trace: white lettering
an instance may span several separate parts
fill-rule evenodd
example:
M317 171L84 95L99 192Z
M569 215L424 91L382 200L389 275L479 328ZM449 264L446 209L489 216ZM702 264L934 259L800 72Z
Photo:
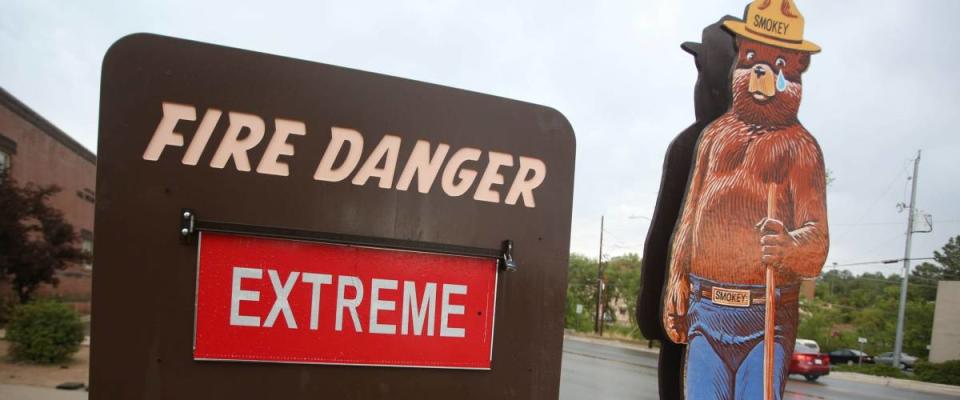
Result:
M391 324L382 324L378 323L378 311L391 311L395 310L395 301L380 300L380 290L385 289L396 290L398 286L398 281L394 280L380 279L373 279L371 285L371 301L370 306L369 333L386 334L396 334L396 326Z
M500 202L500 193L490 188L495 184L501 186L504 182L504 176L497 171L502 166L513 167L513 157L509 154L490 151L488 154L489 161L474 195L474 200L496 203Z
M338 280L338 289L336 307L336 314L335 331L343 331L343 309L349 309L356 332L363 332L357 311L357 308L361 302L363 297L363 285L359 278L352 276L341 276ZM356 289L356 295L351 299L344 299L346 286L350 286Z
M189 121L196 121L196 110L193 106L164 102L162 104L163 115L142 157L144 160L153 161L158 160L164 148L169 145L171 146L182 147L184 143L183 135L174 131L178 122L182 120Z
M334 182L338 182L343 180L353 172L360 160L363 144L363 137L358 131L350 129L337 127L331 127L331 141L328 145L322 157L314 176L315 180ZM334 168L334 164L345 142L349 144L349 149L346 158L341 166Z
M310 330L317 330L319 323L319 308L320 302L321 284L332 284L332 276L328 274L320 274L304 272L302 275L302 282L312 284L311 303Z
M443 162L449 150L450 146L443 143L438 144L437 148L432 157L430 154L430 142L423 140L418 140L408 159L406 164L396 185L396 189L402 191L407 191L413 179L414 175L418 176L417 187L418 192L425 194L429 192L443 164Z
M436 288L437 284L433 282L426 282L424 289L422 299L418 304L416 287L416 283L411 281L404 281L402 313L401 334L407 335L409 331L409 322L412 317L413 323L413 334L418 336L422 334L425 319L427 322L427 336L434 336L434 327L436 304Z
M512 205L516 204L518 199L522 196L525 207L534 208L535 204L533 190L540 186L545 179L546 171L546 165L540 159L519 156L519 170L505 200L505 204ZM532 171L533 175L528 179L527 174Z
M445 167L442 179L442 187L445 193L452 197L457 197L463 195L472 185L477 175L476 171L468 169L461 169L462 164L467 161L478 161L482 153L481 150L473 148L462 148L453 154ZM460 179L459 183L455 183L455 177Z
M300 272L291 272L288 276L286 282L282 284L276 270L268 270L268 275L276 295L276 299L264 322L263 326L268 328L273 326L278 316L282 312L288 328L296 329L297 325L288 300L289 295Z
M182 159L183 164L192 166L197 164L222 114L221 110L213 109L208 109L205 113L203 118L193 137L187 150Z
M372 179L376 179L378 188L408 191L416 179L416 191L422 194L430 194L438 178L443 194L459 198L472 190L472 200L513 206L521 201L526 208L536 208L535 191L544 183L547 172L546 164L541 159L467 147L453 150L448 143L437 143L435 149L430 141L418 139L405 160L399 159L403 139L398 135L385 134L364 160L364 136L355 129L332 126L330 138L313 175L314 181L341 182L349 178L353 185L364 186ZM287 177L291 175L291 160L296 154L293 136L306 136L306 122L275 117L271 135L259 160L251 160L250 152L266 140L264 118L252 114L207 108L181 158L182 165L197 166L226 111L228 121L222 138L209 162L211 168L224 169L231 160L237 171L250 172L253 163L257 174ZM185 135L176 130L181 121L197 121L197 107L190 105L162 101L162 116L142 156L146 161L158 161L167 146L185 147ZM486 167L481 172L478 164L486 152ZM404 162L402 171L398 171L399 162Z
M465 330L462 328L454 328L448 326L449 315L463 315L465 309L463 305L450 304L450 294L456 294L463 295L467 294L467 285L442 284L442 294L440 332L440 336L445 337L465 337Z
M281 155L290 156L294 155L294 146L286 142L289 135L297 135L302 136L307 133L304 122L282 119L275 119L275 131L256 169L257 173L281 176L289 176L289 168L286 162L277 160Z
M390 189L392 185L401 141L400 137L392 135L385 135L378 144L358 171L352 182L354 185L363 186L369 178L374 177L379 179L378 186L383 189ZM384 164L383 168L378 168L382 160Z
M219 146L210 163L210 167L221 169L225 167L228 161L232 159L237 170L247 172L251 170L247 152L258 144L263 138L265 129L263 120L256 115L237 112L229 112L229 126ZM242 139L238 138L245 127L249 131L247 136Z
M253 301L258 302L260 298L259 291L242 290L241 288L243 279L262 279L262 270L253 268L235 267L233 269L231 298L230 313L230 325L235 326L239 326L260 327L260 317L240 315L240 301Z

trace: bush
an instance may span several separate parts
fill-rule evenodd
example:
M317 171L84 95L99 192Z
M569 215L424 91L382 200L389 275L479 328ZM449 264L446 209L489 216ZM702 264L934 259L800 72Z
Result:
M10 319L12 312L14 303L14 299L0 295L0 327L4 327Z
M611 336L615 336L637 340L641 340L645 339L636 325L624 325L617 323L612 323L610 324L605 324L604 331Z
M917 364L915 368L916 377L921 380L927 382L955 385L960 385L960 360L955 360L942 363L929 363L925 362Z
M25 360L40 363L55 363L65 361L74 353L79 350L80 345L84 338L84 326L78 314L62 303L47 301L42 301L18 306L14 308L10 321L6 328L6 339L11 342L9 349L9 355L16 360Z

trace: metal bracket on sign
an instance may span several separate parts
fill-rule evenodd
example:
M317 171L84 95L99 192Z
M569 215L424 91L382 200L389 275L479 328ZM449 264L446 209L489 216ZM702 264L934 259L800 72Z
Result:
M190 244L190 239L195 231L196 226L195 223L195 215L192 209L181 209L180 220L180 232L181 242L185 244Z
M336 244L364 246L400 250L427 252L452 255L492 258L497 260L499 268L508 272L514 272L518 269L518 265L513 256L514 245L512 240L503 240L500 249L481 248L393 239L308 231L283 228L276 228L207 221L198 219L194 210L187 208L182 208L179 216L180 226L179 232L181 243L189 244L197 231L205 231L259 236L286 239L304 240Z

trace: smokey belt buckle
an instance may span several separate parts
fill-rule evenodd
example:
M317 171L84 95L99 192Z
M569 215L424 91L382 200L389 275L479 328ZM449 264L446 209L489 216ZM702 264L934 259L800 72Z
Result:
M749 307L751 304L751 290L731 289L717 287L713 287L712 292L710 297L712 302L719 305L734 307Z

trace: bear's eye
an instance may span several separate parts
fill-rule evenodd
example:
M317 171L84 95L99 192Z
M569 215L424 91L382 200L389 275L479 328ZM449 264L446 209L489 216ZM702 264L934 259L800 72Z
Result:
M786 61L784 58L780 57L779 56L776 60L776 66L783 67L786 65Z
M753 60L755 56L755 52L752 51L748 51L746 54L746 60L751 61L749 60Z

